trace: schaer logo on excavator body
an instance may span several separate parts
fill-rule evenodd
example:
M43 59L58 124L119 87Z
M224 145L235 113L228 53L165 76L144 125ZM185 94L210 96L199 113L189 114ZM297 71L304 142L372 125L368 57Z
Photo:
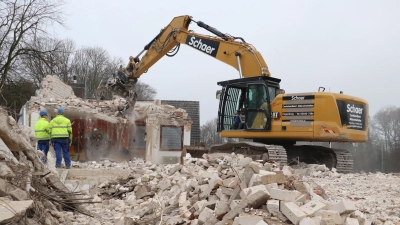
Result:
M192 47L210 55L214 57L216 56L219 46L220 43L218 42L205 39L197 38L193 36L188 35L185 43Z

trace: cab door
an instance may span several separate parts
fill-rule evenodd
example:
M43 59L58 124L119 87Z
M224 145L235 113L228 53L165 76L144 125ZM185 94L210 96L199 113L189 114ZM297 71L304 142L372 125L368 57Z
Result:
M252 84L247 84L246 93L245 109L246 125L246 130L271 130L271 122L270 103L266 85L263 83L250 83Z

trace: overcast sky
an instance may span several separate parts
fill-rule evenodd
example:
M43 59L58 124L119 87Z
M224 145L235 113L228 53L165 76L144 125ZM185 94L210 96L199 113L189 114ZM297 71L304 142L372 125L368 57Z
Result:
M176 16L191 15L194 20L203 22L218 29L224 33L242 37L260 51L268 66L273 77L281 78L281 87L288 93L317 91L320 85L333 92L339 91L365 99L369 102L371 116L383 107L389 105L400 106L398 98L400 94L399 82L400 70L400 0L380 0L292 1L239 1L235 0L227 1L208 0L198 1L149 1L118 0L114 1L85 0L81 1L69 0L66 9L68 30L56 29L60 38L72 38L78 46L100 46L108 50L111 56L123 57L125 66L129 56L136 56L153 37ZM219 88L218 81L240 78L237 70L186 45L182 45L176 57L164 57L139 79L157 89L157 98L164 100L187 100L200 102L200 125L217 116L218 104L215 93ZM201 34L211 34L192 22L190 29Z

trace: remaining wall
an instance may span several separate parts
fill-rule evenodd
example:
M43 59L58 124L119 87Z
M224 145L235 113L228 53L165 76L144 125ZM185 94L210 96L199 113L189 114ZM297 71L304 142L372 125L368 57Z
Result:
M193 122L192 124L191 131L190 135L191 135L190 145L194 145L196 143L200 142L200 106L199 101L190 101L170 100L161 100L161 104L171 105L177 108L180 108L185 110L186 111Z
M135 105L133 112L125 117L120 116L122 115L116 110L126 103L125 99L115 96L110 100L97 101L92 99L82 99L74 95L72 87L62 82L55 76L48 75L43 81L41 89L28 101L25 120L33 128L38 118L38 113L41 109L45 109L49 112L49 121L56 116L56 109L62 106L65 110L64 115L72 121L76 121L73 125L73 136L80 138L84 141L74 139L73 144L70 148L71 156L76 154L76 158L82 160L94 160L85 157L81 157L81 154L94 156L106 154L97 149L107 149L106 151L124 152L119 143L123 143L124 147L129 151L133 141L137 138L144 138L133 134L135 129L124 129L131 125L142 124L146 125L146 151L141 149L140 153L147 159L155 163L173 163L178 162L184 145L191 145L191 138L192 120L186 110L166 104L161 104L161 100L149 101L138 101ZM182 142L180 149L170 150L166 150L160 149L162 139L161 134L162 126L182 127ZM85 141L89 136L85 134L95 134L90 132L98 132L95 137L99 137L99 133L108 135L102 136L101 141ZM90 153L85 153L86 145L76 144L83 142L94 144L98 147L93 147ZM116 146L105 147L102 140L110 140ZM115 154L115 157L126 160L128 156ZM88 125L95 121L98 121L93 129L89 129ZM86 124L83 128L75 127L81 123ZM105 123L109 124L106 126L99 126ZM120 126L126 127L120 131ZM118 135L110 135L116 133L117 131ZM119 126L116 129L114 125Z

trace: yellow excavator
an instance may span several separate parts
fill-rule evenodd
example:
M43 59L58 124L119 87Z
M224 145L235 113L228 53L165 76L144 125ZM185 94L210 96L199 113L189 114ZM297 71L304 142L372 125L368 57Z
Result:
M122 68L110 77L102 79L96 92L97 98L101 99L106 90L110 90L114 93L127 99L127 104L121 111L126 114L132 110L136 100L135 85L141 75L147 72L149 68L164 56L173 56L178 52L180 45L184 44L233 67L238 71L241 78L217 82L221 89L216 92L216 96L219 102L217 130L221 137L247 139L251 141L234 142L210 146L209 153L232 153L243 154L257 160L270 161L279 161L281 166L288 165L288 159L299 162L324 164L329 168L334 168L343 173L352 172L353 166L353 157L347 150L308 144L298 144L298 142L365 142L368 137L368 103L363 99L341 93L325 92L325 88L319 87L318 91L302 93L286 93L280 86L280 79L271 77L268 67L262 56L255 47L248 43L242 38L223 33L201 21L196 21L189 15L177 16L153 38L136 57L129 57L129 62L126 68ZM189 30L189 25L192 21L214 35L207 35L199 34Z

